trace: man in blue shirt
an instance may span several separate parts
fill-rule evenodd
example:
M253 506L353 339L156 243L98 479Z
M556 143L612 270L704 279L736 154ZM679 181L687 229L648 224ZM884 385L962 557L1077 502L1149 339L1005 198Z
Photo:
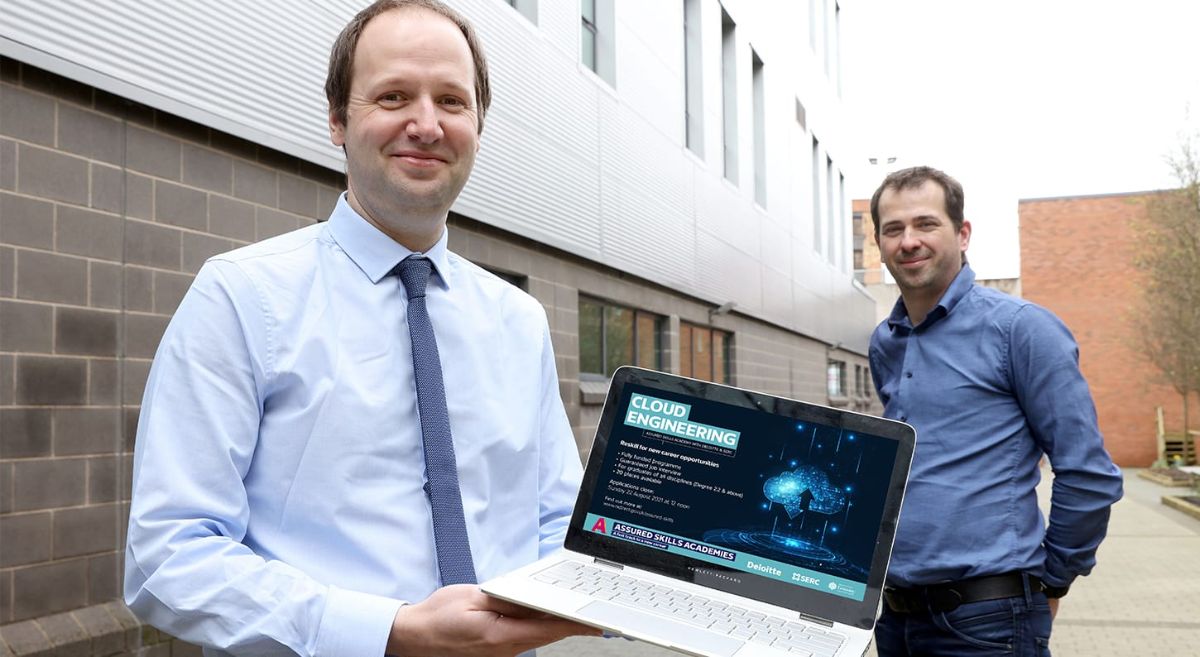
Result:
M1052 617L1075 577L1088 574L1095 564L1095 553L1106 532L1110 508L1122 495L1122 477L1104 448L1092 399L1078 366L1078 349L1069 331L1052 313L1034 304L976 284L965 257L972 229L965 215L962 185L945 173L923 166L889 174L872 197L871 211L882 259L902 292L889 318L873 332L870 349L871 372L887 416L914 425L918 440L888 575L884 608L875 631L879 656L1047 655ZM1054 474L1048 527L1038 509L1036 491L1041 457L1047 457Z
M445 416L453 454L461 498L452 553L484 580L537 559L562 545L582 470L561 400L545 312L533 298L447 250L446 216L472 170L489 98L486 64L470 25L436 0L385 0L365 9L346 27L334 46L327 85L331 139L347 156L348 188L327 222L214 257L203 266L164 335L147 382L138 429L127 549L125 599L142 619L176 636L203 645L207 655L510 655L575 634L597 634L589 628L491 599L469 584L446 585L435 546L434 475L427 476L422 422ZM431 350L408 332L431 323L444 384L444 412L426 414L426 391L418 408L415 358L426 373ZM432 263L423 301L394 272L413 255Z

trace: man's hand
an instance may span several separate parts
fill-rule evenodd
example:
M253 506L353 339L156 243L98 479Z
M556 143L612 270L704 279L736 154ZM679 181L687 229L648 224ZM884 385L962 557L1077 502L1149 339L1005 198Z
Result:
M1048 598L1047 600L1052 620L1054 619L1057 613L1059 605L1060 599L1058 598Z
M445 656L449 657L510 656L575 635L600 636L600 630L490 597L472 585L451 585L438 590L422 602L402 607L396 614L387 646L388 655L403 657Z

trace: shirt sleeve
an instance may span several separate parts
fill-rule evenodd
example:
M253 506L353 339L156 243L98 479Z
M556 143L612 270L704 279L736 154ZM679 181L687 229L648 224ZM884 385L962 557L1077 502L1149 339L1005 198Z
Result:
M1049 522L1044 538L1047 553L1044 580L1054 586L1069 585L1076 576L1089 574L1095 564L1095 554L1106 533L1111 505L1121 498L1123 490L1121 474L1104 447L1094 404L1078 363L1078 348L1068 328L1050 312L1035 305L1025 305L1014 317L1010 337L1010 362L1013 388L1035 439L1049 459L1054 474Z
M562 401L549 329L546 325L543 332L543 343L541 369L541 436L539 474L540 510L539 558L562 547L581 483L582 469L578 450Z
M270 372L270 326L262 299L246 276L231 262L211 261L202 268L166 330L147 381L136 438L132 497L126 554L125 600L138 617L176 637L236 654L275 654L283 650L304 656L383 655L392 621L402 601L324 585L287 563L263 558L244 543L252 513L243 480L252 465Z

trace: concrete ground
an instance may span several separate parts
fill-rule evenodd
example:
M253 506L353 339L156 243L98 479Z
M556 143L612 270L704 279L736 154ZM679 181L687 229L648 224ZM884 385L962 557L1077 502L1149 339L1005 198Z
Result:
M1200 655L1200 520L1161 504L1162 494L1184 495L1184 489L1162 487L1138 477L1136 469L1126 469L1124 499L1115 505L1107 539L1100 548L1097 567L1090 576L1078 579L1062 603L1053 630L1051 646L1054 657L1120 657ZM636 641L574 638L538 650L539 657L668 657L679 654ZM1044 509L1048 501L1050 476L1048 470L1039 491ZM873 648L867 655L875 657Z

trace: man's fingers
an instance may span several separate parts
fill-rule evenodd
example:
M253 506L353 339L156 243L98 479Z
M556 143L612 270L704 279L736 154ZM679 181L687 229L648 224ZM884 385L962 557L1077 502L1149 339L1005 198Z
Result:
M603 633L600 629L556 617L541 619L533 619L505 616L496 620L504 642L519 643L527 643L541 645L571 636L599 636Z
M482 610L491 611L507 617L524 618L553 618L553 616L547 613L490 596L484 595L479 607L478 608Z

